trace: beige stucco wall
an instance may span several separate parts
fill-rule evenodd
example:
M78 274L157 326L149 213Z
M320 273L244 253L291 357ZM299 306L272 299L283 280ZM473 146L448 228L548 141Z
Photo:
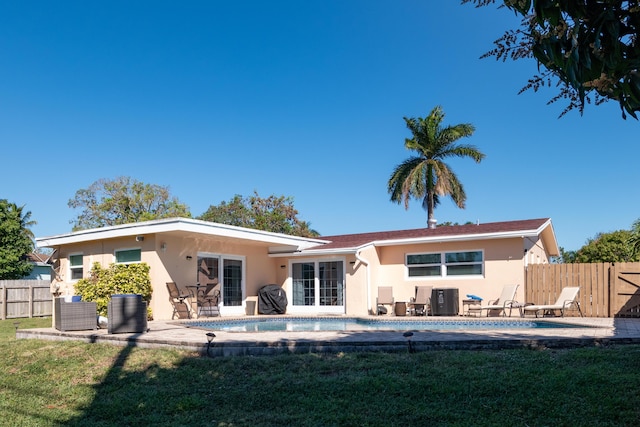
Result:
M505 284L520 284L516 298L520 301L524 301L524 263L549 262L541 242L519 237L469 242L456 242L374 247L368 246L358 251L358 256L352 253L327 256L293 257L269 256L267 246L254 243L175 233L165 233L157 235L145 235L143 242L136 241L135 236L68 245L59 248L61 282L59 282L61 294L74 294L73 285L68 276L68 254L83 253L85 278L93 263L98 262L106 267L115 261L114 254L116 250L140 248L142 252L142 261L149 264L153 294L151 306L155 319L170 319L173 312L165 282L176 282L184 291L186 286L197 282L197 258L199 254L222 255L242 258L244 267L244 294L242 307L222 307L221 315L243 315L245 311L244 300L255 301L259 287L273 283L282 285L291 299L291 263L309 260L340 260L344 262L345 272L345 315L362 316L374 313L378 286L393 286L395 301L409 301L418 285L429 285L435 287L457 287L461 301L468 294L480 295L487 302L498 297ZM482 250L484 254L484 276L475 278L408 278L405 265L405 254L450 251L468 251ZM288 311L296 312L290 301ZM460 300L460 313L463 306Z
M84 273L87 276L95 261L106 267L115 261L114 251L125 249L141 249L141 261L149 264L153 294L150 306L155 319L162 320L170 319L173 311L166 286L166 282L176 282L181 289L186 291L186 286L197 283L197 254L223 255L242 258L245 270L244 275L245 296L257 296L257 291L261 286L271 283L283 283L276 280L276 260L268 256L268 247L233 242L199 238L195 236L165 235L145 235L144 241L138 243L134 237L97 241L65 246L60 248L59 256L61 261L60 270L61 280L58 284L63 295L74 295L73 282L69 279L68 258L70 254L82 253ZM221 309L223 314L244 314L244 305L240 307L230 307Z
M458 288L460 303L460 312L462 312L462 300L469 294L477 295L483 298L485 303L489 300L497 298L506 284L520 284L516 298L521 302L524 298L524 250L522 238L490 240L468 242L422 244L414 245L381 247L377 249L380 262L379 269L375 273L371 284L376 294L377 286L394 286L394 300L399 301L408 301L415 294L415 286L424 285L446 288L452 287ZM408 277L405 265L405 255L409 253L419 253L461 251L474 251L482 250L484 254L484 273L483 277L463 278L452 277L442 278L418 278Z

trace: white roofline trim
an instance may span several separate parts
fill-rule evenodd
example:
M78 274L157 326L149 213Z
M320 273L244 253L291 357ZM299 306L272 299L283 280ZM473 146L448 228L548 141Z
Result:
M77 243L101 239L105 239L139 235L162 233L180 231L232 238L270 243L274 245L293 246L299 248L303 248L315 246L329 242L325 240L299 237L264 231L186 218L170 218L157 220L99 228L79 231L55 236L36 238L36 246L41 247L50 247L67 244Z

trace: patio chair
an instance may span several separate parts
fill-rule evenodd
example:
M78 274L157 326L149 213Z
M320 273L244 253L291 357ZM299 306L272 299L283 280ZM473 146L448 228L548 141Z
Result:
M376 314L378 315L387 313L385 305L389 305L391 307L389 311L390 313L393 309L394 300L393 293L393 287L378 287L378 295L376 301Z
M219 316L219 307L220 293L218 280L214 279L211 283L207 283L206 287L202 293L198 295L198 306L200 311L198 314L199 317L203 313L207 316Z
M55 308L55 329L62 331L95 330L98 328L97 317L97 306L95 302L88 302L84 301L78 302L66 302L63 297L57 297L54 302Z
M511 312L514 303L518 303L515 299L516 292L519 285L504 285L501 295L497 299L488 301L488 305L480 307L480 311L487 310L487 318L491 311L499 310L502 314L502 315L506 317L506 309L509 308L509 316L511 316Z
M580 317L583 317L580 306L579 301L576 300L580 289L579 287L564 287L562 290L555 304L541 305L527 305L523 307L523 314L532 313L537 317L540 311L544 315L553 313L557 310L561 311L559 316L564 317L565 312L568 308L577 307Z
M433 286L416 286L415 291L415 296L410 303L411 310L411 314L418 316L422 316L431 314L431 297Z
M191 313L189 300L190 296L188 293L182 293L179 289L175 282L167 282L166 284L169 294L169 299L173 307L172 320L177 313L179 319L191 318Z

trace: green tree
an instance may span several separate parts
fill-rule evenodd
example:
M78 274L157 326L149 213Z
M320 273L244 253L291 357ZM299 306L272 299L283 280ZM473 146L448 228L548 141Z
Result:
M298 219L298 211L293 207L293 198L273 195L266 198L261 198L255 190L253 195L247 198L236 195L228 202L223 202L217 206L212 205L197 219L225 224L304 237L317 237L320 233L310 228L310 223Z
M554 259L554 263L574 263L576 262L576 258L577 252L575 251L566 251L563 247L559 247L560 256Z
M580 263L611 262L632 262L640 260L638 254L634 252L629 244L629 240L631 236L631 232L627 230L620 230L608 233L600 233L593 238L588 240L586 244L576 252L575 262Z
M462 184L456 175L444 160L450 157L471 157L477 164L486 156L474 146L456 143L461 138L471 136L475 130L474 126L470 124L461 124L450 126L443 126L442 122L445 116L441 107L436 106L426 118L404 118L407 128L412 132L412 138L405 139L405 148L416 151L417 155L413 156L396 166L388 182L388 191L391 196L391 201L399 204L404 201L405 209L408 209L410 198L422 199L422 206L427 212L429 226L435 226L434 209L440 202L440 196L450 196L456 205L461 209L465 208L466 195Z
M74 231L164 218L179 217L191 218L191 214L188 207L170 194L168 187L143 183L129 177L120 177L113 180L101 179L93 183L89 188L78 190L75 195L74 199L69 200L68 206L74 209L81 209L81 214L72 222Z
M20 279L28 275L32 271L33 265L27 260L27 255L33 251L34 247L33 240L34 236L29 227L33 226L37 223L31 220L31 212L24 210L24 206L19 207L5 199L0 199L0 280L13 280Z
M637 0L564 1L538 0L460 0L464 3L472 3L479 7L499 3L523 17L520 29L506 31L502 37L494 42L497 47L483 56L493 56L500 60L530 58L535 59L542 73L534 76L523 90L532 89L537 90L544 86L560 86L560 93L549 102L565 99L570 102L561 115L576 108L582 113L586 102L591 102L588 94L593 94L596 105L608 100L615 100L621 105L622 117L626 119L626 113L637 119L636 113L640 110L640 47L637 40L640 29L640 6Z
M640 218L633 223L631 231L631 235L628 242L634 255L640 258Z

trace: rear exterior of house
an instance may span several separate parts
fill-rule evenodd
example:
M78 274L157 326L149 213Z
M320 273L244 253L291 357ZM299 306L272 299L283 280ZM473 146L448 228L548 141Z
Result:
M65 295L74 294L73 284L80 278L86 277L96 261L106 268L109 264L145 262L149 265L153 291L151 307L155 320L172 319L173 309L166 286L166 282L175 282L182 289L201 281L217 279L220 286L220 316L239 316L251 314L260 288L271 283L282 286L288 298L287 313L294 315L339 315L362 316L376 313L377 286L392 286L395 301L409 301L418 285L458 289L460 300L467 294L479 295L487 300L497 298L505 284L520 284L516 299L523 300L524 268L527 264L546 263L559 252L550 219L530 220L345 235L308 239L183 218L173 218L97 229L36 239L38 246L54 248L58 262L52 291Z

